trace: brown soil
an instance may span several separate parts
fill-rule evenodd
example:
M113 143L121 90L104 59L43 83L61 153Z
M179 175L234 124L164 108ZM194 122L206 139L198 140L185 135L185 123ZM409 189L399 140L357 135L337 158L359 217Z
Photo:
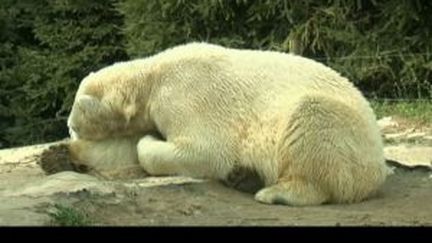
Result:
M360 203L347 205L326 205L310 207L294 207L275 205L265 205L254 201L253 194L243 193L226 187L216 182L198 183L134 189L123 189L109 196L99 196L88 193L77 193L65 195L57 195L57 201L68 200L72 206L85 212L95 225L190 225L194 226L205 225L286 225L290 226L301 225L399 225L432 225L432 180L429 172L420 170L395 169L395 174L390 177L376 197Z
M253 199L253 194L238 191L216 182L196 183L180 185L174 185L145 188L118 187L116 193L102 196L93 194L87 191L81 191L74 193L60 193L55 196L55 201L63 202L86 213L94 225L244 225L432 225L432 204L428 203L432 200L432 181L430 169L421 166L409 168L394 162L388 162L395 168L394 174L390 176L378 194L372 198L361 203L346 205L325 205L313 207L295 207L260 204ZM43 153L41 159L42 168L53 168L52 164L58 163L60 158L63 162L63 168L57 165L56 170L69 170L74 168L67 157L67 149L61 146L52 146Z

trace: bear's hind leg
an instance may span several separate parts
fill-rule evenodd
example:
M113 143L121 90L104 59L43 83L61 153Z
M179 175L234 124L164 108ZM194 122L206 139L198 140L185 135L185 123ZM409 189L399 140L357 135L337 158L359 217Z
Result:
M264 188L259 191L255 194L255 200L263 203L270 204L280 204L294 206L306 206L319 205L324 203L328 201L328 196L322 190L311 183L299 178L292 179L288 180L284 180L282 177L277 184Z

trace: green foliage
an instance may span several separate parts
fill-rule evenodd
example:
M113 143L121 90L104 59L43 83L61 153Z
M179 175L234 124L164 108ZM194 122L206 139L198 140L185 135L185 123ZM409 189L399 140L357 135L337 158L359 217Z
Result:
M60 204L56 204L54 205L55 209L55 212L50 212L49 215L50 216L52 220L52 224L60 226L86 226L90 224L91 222L84 213L76 209Z
M207 41L233 47L290 51L324 62L348 77L370 97L391 97L432 98L432 39L432 2L425 0L380 1L368 0L302 0L296 1L274 0L238 0L234 1L222 0L207 0L203 1L193 0L157 0L153 1L137 0L124 0L119 2L118 9L125 17L124 33L127 40L127 50L130 56L142 57L174 45L194 40Z
M201 1L197 0L184 1L160 0L153 1L137 0L124 0L119 2L118 9L125 17L125 26L124 31L127 42L127 51L131 56L140 57L165 49L174 45L194 41L205 41L233 47L267 48L285 50L284 41L290 33L290 29L294 28L295 8L295 1L256 1L238 0L234 1L212 0Z
M2 41L1 54L6 58L0 59L2 70L0 74L0 97L1 101L0 110L0 134L1 142L8 146L52 140L67 136L66 121L67 114L73 101L74 95L81 79L91 71L123 59L127 59L124 49L122 35L118 30L122 24L122 18L113 7L113 1L69 1L65 0L47 1L20 0L16 3L12 1L3 2L0 8L1 23ZM8 32L13 35L7 37Z
M432 2L425 0L355 0L202 0L96 0L92 1L78 0L1 0L0 13L0 147L26 144L57 139L67 136L65 120L80 80L92 71L121 60L147 56L175 45L193 41L206 41L231 47L276 50L286 52L292 52L324 62L349 78L370 98L432 98Z
M424 123L432 123L432 100L401 101L383 100L379 101L375 100L371 100L371 105L375 112L378 118L379 119L383 117L390 116L396 116L418 121Z

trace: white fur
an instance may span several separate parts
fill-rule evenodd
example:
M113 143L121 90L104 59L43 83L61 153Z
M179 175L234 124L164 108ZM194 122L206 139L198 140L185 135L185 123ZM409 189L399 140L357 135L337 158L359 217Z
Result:
M210 178L225 179L237 165L257 171L267 186L256 194L256 200L266 203L280 203L292 205L314 205L324 203L357 202L366 198L376 191L385 180L388 170L384 162L383 147L375 117L368 103L357 89L347 80L331 69L315 61L290 54L267 51L231 49L204 43L193 43L173 48L151 57L112 65L86 77L80 85L68 123L80 139L101 143L107 140L124 144L126 140L142 136L137 146L137 158L124 163L139 164L149 173L155 175L165 175L178 174ZM72 152L78 157L81 153L92 154L86 161L98 169L116 168L117 158L105 156L102 164L98 154L119 154L125 149L120 146L105 150L102 146L85 146L87 151ZM149 133L159 132L165 140L158 139Z

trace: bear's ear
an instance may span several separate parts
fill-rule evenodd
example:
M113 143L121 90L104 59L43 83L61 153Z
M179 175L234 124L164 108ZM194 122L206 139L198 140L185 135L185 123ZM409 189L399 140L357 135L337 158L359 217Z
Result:
M78 115L85 119L86 118L95 117L99 117L99 119L105 119L109 117L106 117L110 114L109 109L104 105L97 98L87 95L81 95L77 100L75 104L75 111L73 111L79 113L73 115Z
M88 95L83 95L79 97L78 98L76 102L76 108L83 112L94 112L99 109L100 103L100 101L93 97Z

